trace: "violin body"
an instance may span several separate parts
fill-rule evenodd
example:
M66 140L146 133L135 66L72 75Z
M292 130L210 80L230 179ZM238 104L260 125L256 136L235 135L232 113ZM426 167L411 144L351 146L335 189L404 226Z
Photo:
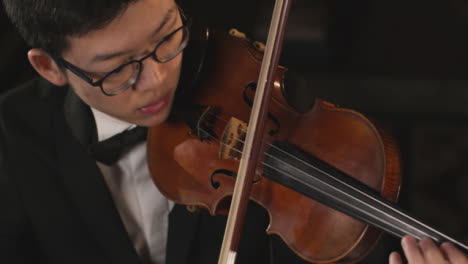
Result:
M148 137L148 162L154 182L163 195L177 203L204 208L212 214L226 213L233 190L247 124L254 95L263 54L248 40L226 34L209 32L210 41L199 82L191 104L180 111L192 112L195 118L190 119L173 117L167 122L149 130ZM337 107L320 99L316 99L311 109L303 113L297 111L288 103L283 82L287 72L286 68L278 67L269 106L269 116L264 133L264 151L267 156L274 142L283 142L334 167L380 193L382 197L393 202L397 200L401 183L398 147L391 138L362 115L354 111ZM377 242L381 231L322 204L269 178L264 173L264 167L260 160L251 190L250 199L264 207L269 212L270 222L267 233L279 235L295 253L307 261L315 263L355 263L367 255Z

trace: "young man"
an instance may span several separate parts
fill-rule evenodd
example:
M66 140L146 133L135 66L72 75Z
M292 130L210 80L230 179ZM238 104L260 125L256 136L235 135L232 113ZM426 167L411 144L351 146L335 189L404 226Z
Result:
M168 118L180 82L190 77L183 74L184 51L189 37L188 23L178 5L172 0L59 1L45 0L4 0L6 11L33 49L28 52L29 62L42 77L6 94L0 102L0 262L9 264L22 263L216 263L225 224L225 217L212 217L202 210L190 213L184 206L175 205L162 196L152 182L146 164L145 141L137 143L115 161L108 157L99 157L102 149L96 142L103 141L127 130L132 130L136 126L150 127L159 125ZM254 205L249 209L237 263L301 263L299 259L276 240L266 236L264 231L268 222L267 214Z
M163 197L152 182L146 163L146 143L141 141L114 162L107 157L98 157L100 146L95 144L136 126L156 126L167 120L180 79L190 78L181 74L183 55L189 37L189 25L178 5L172 0L59 1L45 0L4 0L4 6L9 16L33 49L28 52L29 61L42 78L31 82L6 94L0 101L0 263L123 263L216 263L225 227L225 217L212 217L202 210L190 213L185 206L175 205ZM252 205L249 212L239 256L239 262L269 263L270 257L281 252L265 233L267 222L267 213ZM289 252L286 257L298 258Z

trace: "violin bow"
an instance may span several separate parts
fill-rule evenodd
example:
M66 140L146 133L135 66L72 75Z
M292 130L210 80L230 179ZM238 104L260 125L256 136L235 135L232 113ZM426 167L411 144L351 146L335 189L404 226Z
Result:
M271 21L270 27L256 91L248 126L244 147L243 154L241 158L233 194L218 264L234 264L236 259L238 246L246 212L253 180L256 168L260 155L264 126L268 111L268 104L271 92L273 87L275 74L278 67L289 13L291 4L291 0L276 0Z

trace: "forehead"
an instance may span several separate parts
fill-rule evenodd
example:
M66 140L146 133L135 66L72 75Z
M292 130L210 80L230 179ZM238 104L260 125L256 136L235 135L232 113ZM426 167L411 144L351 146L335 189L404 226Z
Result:
M161 23L168 12L176 7L174 0L140 0L126 7L127 9L105 26L81 36L67 37L69 47L63 54L67 59L84 67L95 54L101 54L135 49L142 46L141 44L147 42L148 38L151 34Z

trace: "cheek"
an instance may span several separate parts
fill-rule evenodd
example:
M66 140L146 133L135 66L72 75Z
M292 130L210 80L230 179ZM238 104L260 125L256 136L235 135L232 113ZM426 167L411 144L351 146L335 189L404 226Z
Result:
M177 82L179 81L179 79L182 63L182 57L183 59L182 52L180 55L175 58L172 61L168 62L172 64L170 64L171 74L171 80Z

